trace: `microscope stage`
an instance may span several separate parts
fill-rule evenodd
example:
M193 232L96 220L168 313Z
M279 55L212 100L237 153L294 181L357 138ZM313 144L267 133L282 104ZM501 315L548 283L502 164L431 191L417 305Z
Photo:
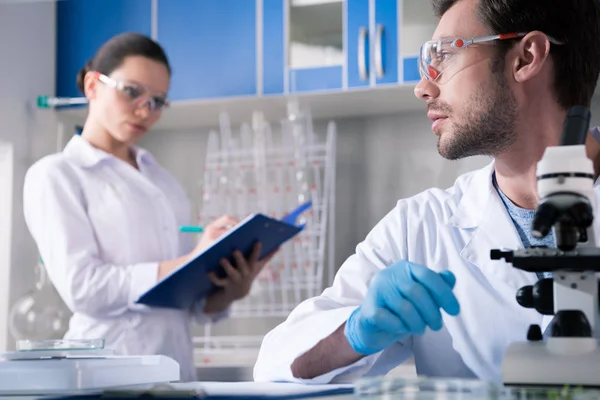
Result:
M557 386L572 385L588 387L600 387L600 348L596 346L596 339L590 338L553 338L555 343L569 348L573 353L563 354L551 350L547 343L541 342L523 342L511 344L506 352L502 367L503 381L505 385L512 385Z

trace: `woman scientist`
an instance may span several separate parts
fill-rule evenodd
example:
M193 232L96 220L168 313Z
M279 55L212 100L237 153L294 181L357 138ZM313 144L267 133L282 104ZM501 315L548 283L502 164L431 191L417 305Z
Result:
M204 299L199 299L192 309L186 311L146 307L135 303L137 298L193 255L209 245L236 221L226 215L206 227L199 244L194 249L191 239L178 231L179 226L190 223L190 204L179 184L160 166L151 154L135 145L157 121L166 105L170 78L170 67L164 51L157 43L142 35L127 33L113 38L103 45L77 78L78 87L89 100L89 113L81 135L74 135L61 153L47 156L35 163L27 172L24 187L24 212L27 225L43 258L50 278L62 298L73 313L66 338L80 339L103 338L107 346L120 354L139 355L159 354L171 357L181 365L181 381L195 380L191 331L191 319L203 323L224 318L231 303L247 295L253 280L271 256L258 260L260 243L246 260L239 252L234 253L235 267L223 259L222 265L227 274L226 278L208 277L220 288Z

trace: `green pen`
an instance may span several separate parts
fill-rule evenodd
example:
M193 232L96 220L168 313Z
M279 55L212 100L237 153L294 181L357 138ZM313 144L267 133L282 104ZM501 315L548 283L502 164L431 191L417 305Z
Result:
M180 226L179 230L180 232L189 233L199 233L203 232L203 228L199 226L189 226L185 225L187 226Z

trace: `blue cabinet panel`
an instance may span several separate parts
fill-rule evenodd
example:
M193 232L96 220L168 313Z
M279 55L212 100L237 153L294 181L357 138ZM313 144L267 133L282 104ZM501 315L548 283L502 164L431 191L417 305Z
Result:
M284 0L263 0L263 95L284 94L285 54Z
M288 93L326 91L340 91L347 87L353 88L419 81L416 57L409 57L399 61L399 0L344 0L346 65L292 69L287 67L287 22L289 0L63 0L57 2L57 96L80 96L75 83L77 72L95 53L102 44L115 35L125 32L137 32L150 36L152 28L152 6L156 1L157 38L167 53L173 69L170 96L172 100L212 99L227 97L266 95L280 95ZM376 77L379 48L375 48L380 42L383 76ZM261 29L263 34L257 35L257 29ZM258 18L257 12L262 12L262 18ZM257 27L257 18L263 25ZM378 42L378 32L383 32ZM362 77L360 65L364 66Z
M397 0L376 0L375 7L375 34L376 36L378 27L382 27L381 46L381 51L383 72L383 76L376 78L376 84L389 84L398 82L398 4Z
M301 92L342 89L342 66L334 66L332 67L311 68L290 70L290 74L289 79L291 92Z
M100 1L90 0L64 0L56 2L56 38L57 42L56 59L56 96L77 97L82 96L76 87L76 77L78 72L105 42L115 35L126 32L136 32L151 36L151 0L104 0Z
M418 68L418 57L408 57L403 59L403 81L406 83L413 82L417 82L421 80Z
M346 17L347 69L347 87L354 87L369 86L370 61L369 52L369 0L346 0ZM359 60L364 62L366 75L366 79L361 79L359 68ZM364 53L359 55L359 45L363 40L364 48ZM366 36L360 36L361 29L366 30Z
M173 100L180 100L255 95L257 91L256 44L256 0L158 0L158 41L163 45L172 64L173 72L170 95Z

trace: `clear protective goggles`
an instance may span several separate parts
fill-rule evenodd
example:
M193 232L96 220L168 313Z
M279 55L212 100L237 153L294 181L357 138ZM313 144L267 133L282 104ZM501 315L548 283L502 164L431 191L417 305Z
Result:
M160 111L169 105L168 101L165 94L153 94L151 90L141 84L133 83L127 83L113 79L101 73L97 73L97 77L99 81L107 85L116 89L126 97L136 109L148 106L151 112Z
M506 40L524 37L528 33L511 33L507 34L502 34L485 36L470 38L442 38L426 42L421 48L418 61L419 65L419 71L421 78L436 82L447 68L456 58L455 56L457 52L473 44L493 41L498 40ZM566 42L559 41L547 35L549 41L553 44L560 45Z

